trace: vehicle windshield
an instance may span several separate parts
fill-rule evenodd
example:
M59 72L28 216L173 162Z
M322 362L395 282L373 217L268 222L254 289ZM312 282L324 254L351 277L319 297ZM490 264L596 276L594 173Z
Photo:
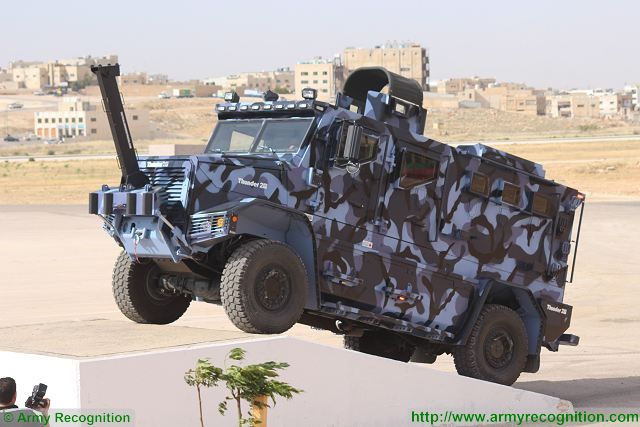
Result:
M312 118L262 119L234 120L225 120L218 123L208 143L205 153L287 153L296 152L302 143L314 119Z

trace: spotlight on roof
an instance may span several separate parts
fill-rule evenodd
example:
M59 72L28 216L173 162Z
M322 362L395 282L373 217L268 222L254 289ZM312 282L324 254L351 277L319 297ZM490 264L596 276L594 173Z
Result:
M276 93L270 90L266 90L268 91L264 92L263 97L264 101L277 101L279 97L280 96Z
M233 91L229 92L226 92L224 96L224 100L228 102L232 102L235 103L239 102L240 99L237 93Z
M305 99L312 100L317 98L317 90L312 88L304 88L302 91L302 97Z

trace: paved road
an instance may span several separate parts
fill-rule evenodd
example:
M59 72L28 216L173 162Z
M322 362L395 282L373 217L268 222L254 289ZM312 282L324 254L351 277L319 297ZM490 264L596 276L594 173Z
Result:
M570 400L578 407L640 407L640 283L638 268L640 264L640 229L637 224L640 213L640 202L591 202L586 206L575 280L573 284L567 284L565 301L575 307L570 332L581 336L579 347L562 347L557 354L543 350L540 373L523 375L516 386ZM100 229L100 219L87 214L85 206L0 206L0 221L3 231L0 237L0 314L3 327L74 320L85 322L94 319L124 320L112 298L110 286L112 266L119 251L117 245ZM204 328L212 331L236 331L219 306L195 302L187 313L174 325ZM341 337L297 325L290 331L290 335L335 346L341 346ZM452 359L444 354L432 367L445 371L454 371ZM145 345L145 333L141 332L137 340L127 340L131 346ZM158 338L158 326L148 330L149 341ZM53 327L48 329L48 334L55 336L57 330ZM60 340L64 340L64 332L60 331Z
M519 140L505 141L501 140L495 141L469 141L449 142L453 146L474 144L479 143L491 146L497 146L521 144L562 144L592 142L603 142L610 143L634 141L640 141L640 136L633 135L627 136L593 137L577 138L557 138L530 140ZM62 161L85 160L92 160L111 159L115 157L115 154L93 154L89 155L54 155L50 156L46 155L32 156L0 156L0 161L19 162L23 162L27 161L31 158L38 161ZM592 160L584 160L586 162Z

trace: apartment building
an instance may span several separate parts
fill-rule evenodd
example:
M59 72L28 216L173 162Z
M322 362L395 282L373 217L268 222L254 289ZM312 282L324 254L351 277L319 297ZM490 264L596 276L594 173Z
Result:
M481 108L491 108L502 111L520 113L531 115L544 115L546 105L544 92L530 88L525 85L516 83L502 83L482 88L472 88L468 87L457 94L460 105L472 105Z
M19 88L38 89L48 86L52 86L56 87L69 85L70 83L90 81L94 81L95 79L89 68L94 65L104 65L110 63L117 63L118 59L117 55L108 55L101 57L95 57L89 56L66 59L62 59L46 62L22 61L15 61L9 64L9 68L12 74L13 81L17 83Z
M86 101L73 97L65 97L59 102L57 111L34 112L34 134L43 139L53 139L81 137L88 140L105 139L111 138L110 129L107 118L102 109ZM128 123L133 137L145 139L150 137L151 133L148 110L140 110L136 109L127 112Z
M436 92L446 94L452 94L456 95L467 89L485 89L492 85L496 84L496 78L488 78L472 77L470 78L452 78L439 81L436 87Z
M583 93L563 93L559 94L546 95L546 115L550 117L593 118L600 117L600 105L598 96Z
M303 88L315 88L318 92L318 99L327 101L332 100L335 96L337 91L342 87L344 74L343 69L338 60L331 60L317 57L310 60L297 63L295 67L295 87L298 97Z
M632 109L636 111L640 111L640 83L635 85L626 85L624 88L624 93L629 95L631 99L631 105Z
M344 50L342 57L345 77L357 68L375 66L381 66L392 72L417 81L425 91L429 90L429 57L426 49L417 43L411 42L405 43L390 43L372 48L361 48L349 47Z
M204 80L205 85L216 85L226 89L235 91L242 95L247 90L262 92L269 90L276 91L282 93L294 93L294 71L289 68L280 68L274 71L247 72L229 75L225 77L213 78Z

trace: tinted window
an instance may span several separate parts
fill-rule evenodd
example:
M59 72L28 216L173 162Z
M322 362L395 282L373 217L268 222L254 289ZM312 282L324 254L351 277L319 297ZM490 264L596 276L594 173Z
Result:
M403 156L400 177L400 186L406 188L432 181L436 178L438 170L438 163L434 160L419 154L407 151Z

